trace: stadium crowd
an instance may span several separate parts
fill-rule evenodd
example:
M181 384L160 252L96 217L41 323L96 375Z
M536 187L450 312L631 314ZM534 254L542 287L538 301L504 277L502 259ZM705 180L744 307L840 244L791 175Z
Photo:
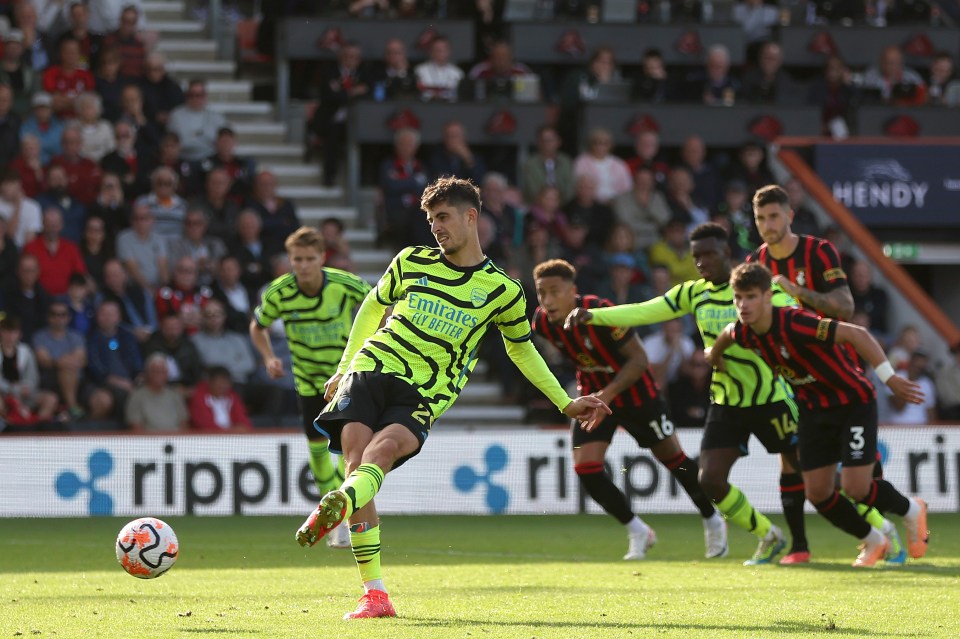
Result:
M179 82L168 74L137 2L17 0L0 3L0 421L8 431L113 424L136 431L250 429L257 415L279 416L295 405L291 377L273 379L264 372L245 332L264 285L289 270L283 240L301 225L295 204L277 194L277 176L258 168L255 158L237 156L237 131L207 103L206 81ZM729 232L731 253L740 261L759 244L749 199L760 186L776 181L767 168L765 143L747 139L738 149L711 149L695 134L676 149L662 149L657 129L639 122L631 149L615 149L610 131L577 132L576 119L563 116L596 96L598 85L629 81L633 100L822 105L824 132L842 136L850 110L869 95L881 102L942 104L956 84L951 53L936 53L926 77L905 66L898 47L886 48L875 66L859 74L829 55L821 75L794 79L782 68L782 56L771 30L781 22L779 11L761 2L739 2L737 17L750 35L750 61L742 73L733 70L723 46L708 47L703 69L667 69L656 49L628 68L600 46L586 65L562 78L516 61L504 36L503 2L388 2L308 3L312 10L345 11L356 17L415 15L476 18L484 53L464 69L450 62L450 45L442 36L429 43L429 59L415 66L407 60L406 45L400 39L386 42L382 61L364 61L359 46L343 42L336 62L316 69L312 87L319 104L308 127L321 152L325 182L335 184L346 138L346 111L354 100L437 100L452 103L441 145L423 149L413 123L398 123L392 148L381 159L374 181L379 192L377 239L386 248L435 243L418 209L423 186L442 174L471 178L482 187L481 241L487 255L524 284L532 313L534 265L556 256L578 268L577 287L617 303L640 302L697 277L686 233L700 222L720 222ZM523 166L515 166L499 150L471 144L452 104L514 91L509 78L542 73L542 97L556 106L554 118L536 130L536 146ZM873 284L869 265L845 256L857 313L854 321L868 327L889 347L893 363L924 383L928 398L940 397L940 415L960 416L960 356L935 376L914 327L890 327L885 292ZM642 334L655 377L668 396L678 426L700 426L709 400L709 367L690 321L673 320ZM483 354L491 378L501 382L505 401L537 407L496 339L486 340ZM823 228L796 180L785 183L795 213L794 231L828 237L845 249L837 229ZM326 265L353 270L343 223L335 218L323 220ZM832 3L862 6L852 18L893 23L907 12L903 2ZM923 423L938 417L935 398L923 408L888 406L885 418L896 423ZM590 18L597 2L554 2L557 15ZM281 325L271 329L272 349L288 363L291 361ZM811 20L834 19L814 6ZM571 381L559 357L552 362Z

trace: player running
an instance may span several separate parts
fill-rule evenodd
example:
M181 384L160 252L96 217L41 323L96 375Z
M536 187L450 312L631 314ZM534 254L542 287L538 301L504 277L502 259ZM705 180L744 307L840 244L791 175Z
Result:
M317 430L330 438L331 450L343 451L349 475L340 488L327 494L295 535L301 545L312 545L344 521L349 519L351 540L365 592L356 610L344 616L348 619L397 616L381 578L380 529L374 501L386 474L420 452L434 422L453 404L473 371L478 346L491 323L501 332L507 353L524 375L569 417L578 419L589 429L611 412L601 399L588 396L571 401L534 346L522 288L484 255L478 239L477 222L481 205L478 188L470 181L445 176L427 186L420 202L439 248L409 247L402 250L361 305L337 371L325 386L329 403L314 423ZM395 307L383 327L378 328L389 306Z
M881 381L898 397L915 404L924 399L917 384L896 375L877 341L863 328L796 308L773 308L770 271L760 263L746 263L732 270L731 279L739 321L722 331L707 357L717 367L725 365L724 352L734 344L756 352L795 387L800 411L800 433L799 454L808 498L820 514L835 526L863 541L854 567L872 567L889 551L890 542L882 531L870 525L835 488L836 465L842 461L841 484L846 495L857 502L902 516L907 530L910 556L918 559L926 553L929 535L926 504L918 498L908 499L886 480L872 477L877 447L877 411L875 390L845 345L849 345L873 367Z
M640 338L633 329L584 326L576 325L564 329L564 320L576 307L587 310L612 306L612 302L591 295L579 296L575 285L576 269L566 261L555 259L538 264L533 271L539 304L533 316L533 330L544 337L577 366L578 392L602 398L614 412L594 429L586 431L574 424L572 430L574 470L591 498L628 529L629 548L624 560L641 560L656 540L655 532L632 511L629 500L611 479L604 467L604 457L618 426L622 426L641 447L648 448L684 488L703 518L707 558L723 557L728 553L726 524L698 483L699 466L696 461L688 458L682 449L655 381L647 368L648 360Z
M344 478L342 457L335 464L328 451L328 438L313 427L313 421L325 406L323 383L333 375L347 341L354 311L371 288L369 284L349 273L323 265L324 246L322 235L313 228L301 227L286 239L285 246L293 271L277 278L264 290L250 326L251 341L263 359L267 373L274 379L285 375L281 361L273 352L267 330L275 320L282 319L291 354L294 379L303 428L308 440L310 466L319 494L323 495L339 486ZM350 548L349 535L344 531L329 537L327 545L337 548Z
M786 541L782 531L766 516L754 509L742 491L727 481L733 466L739 458L748 454L748 440L753 433L770 454L778 454L781 460L780 499L792 540L790 552L779 562L783 564L807 563L810 557L805 533L803 483L797 458L797 410L788 388L752 351L733 346L725 356L725 371L714 371L711 386L711 403L707 414L700 455L700 484L728 520L759 538L757 550L745 565L768 564L786 547ZM730 284L731 260L726 231L718 224L706 223L696 227L690 234L691 254L702 278L677 285L662 296L642 303L589 311L575 309L568 319L568 323L581 322L593 325L635 326L659 323L689 314L693 315L705 346L710 347L722 329L737 319ZM773 297L778 305L794 306L795 300L781 291Z

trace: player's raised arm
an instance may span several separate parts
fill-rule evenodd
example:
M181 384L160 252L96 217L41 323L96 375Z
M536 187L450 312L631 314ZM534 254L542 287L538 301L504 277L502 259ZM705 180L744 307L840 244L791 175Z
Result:
M709 348L705 349L704 353L707 360L711 365L718 370L724 370L723 359L723 354L728 348L736 343L734 336L734 332L736 324L731 323L719 334L713 346Z
M880 345L872 335L862 327L844 322L836 321L835 342L840 343L848 343L852 345L859 355L873 367L881 381L890 388L894 395L907 402L915 404L923 403L924 397L919 385L914 382L895 374L894 370L887 358Z
M804 287L797 286L782 275L775 275L772 283L779 285L784 291L797 299L804 304L815 309L823 315L843 319L849 319L854 313L854 304L852 293L847 285L824 292L814 291Z
M588 324L602 326L629 327L654 324L686 315L689 311L680 301L683 297L689 281L675 287L663 295L644 302L592 309L576 308L568 315L564 323L564 328L568 330L578 324ZM675 297L677 302L670 298Z

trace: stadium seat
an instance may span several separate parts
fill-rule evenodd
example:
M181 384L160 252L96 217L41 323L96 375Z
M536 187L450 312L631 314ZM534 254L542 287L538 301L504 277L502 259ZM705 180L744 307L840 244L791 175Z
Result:
M258 31L260 23L260 19L245 19L237 21L235 29L237 58L240 63L251 64L265 64L273 61L271 56L260 53L257 47L258 37Z

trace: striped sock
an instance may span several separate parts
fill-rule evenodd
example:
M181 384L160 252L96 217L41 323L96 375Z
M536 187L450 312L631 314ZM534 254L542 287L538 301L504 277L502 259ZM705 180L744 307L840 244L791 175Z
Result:
M350 538L353 552L362 582L366 586L368 582L375 582L382 587L373 589L383 590L382 585L381 558L380 525L368 529L366 523L359 523L351 526Z
M325 439L308 441L309 453L309 465L314 477L315 484L321 497L339 486L334 465L329 452L329 441Z
M717 507L727 520L762 539L770 530L772 523L766 516L755 510L742 492L732 484L729 492L721 501L717 503Z
M780 477L780 498L785 518L791 534L792 541L791 552L808 551L808 544L805 534L804 507L805 499L805 485L801 473L782 473Z
M682 486L700 512L701 517L709 519L716 511L713 504L703 491L698 481L699 466L697 461L690 458L682 451L672 458L660 461L671 473Z
M347 477L340 489L349 497L345 518L349 518L350 514L361 508L371 501L379 491L384 479L384 473L377 465L370 463L362 464Z

